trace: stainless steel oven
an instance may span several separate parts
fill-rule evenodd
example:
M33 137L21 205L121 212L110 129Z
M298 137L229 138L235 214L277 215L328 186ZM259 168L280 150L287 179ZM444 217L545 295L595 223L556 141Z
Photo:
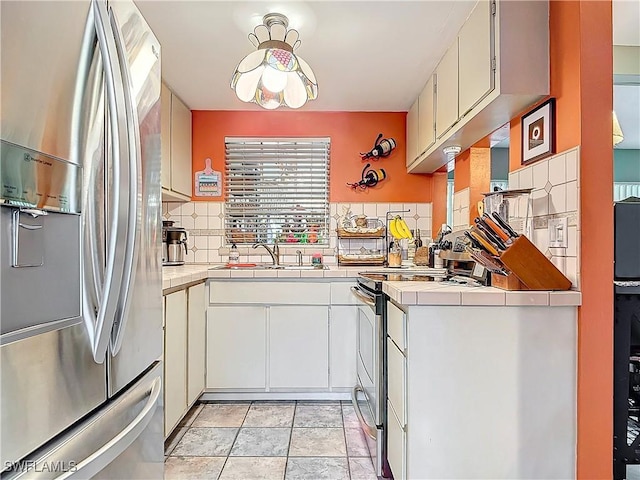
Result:
M357 331L357 383L352 392L352 402L362 428L366 435L371 456L378 476L388 476L389 469L386 459L386 435L385 431L386 419L386 303L382 289L382 283L362 276L357 280L357 286L352 287L352 293L358 300Z

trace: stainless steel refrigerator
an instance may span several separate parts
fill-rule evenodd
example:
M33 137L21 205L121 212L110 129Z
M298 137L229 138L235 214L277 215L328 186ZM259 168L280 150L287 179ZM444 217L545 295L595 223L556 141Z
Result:
M131 0L21 1L0 1L0 55L1 61L0 148L0 442L1 478L63 478L160 479L163 474L162 338L160 222L160 44Z

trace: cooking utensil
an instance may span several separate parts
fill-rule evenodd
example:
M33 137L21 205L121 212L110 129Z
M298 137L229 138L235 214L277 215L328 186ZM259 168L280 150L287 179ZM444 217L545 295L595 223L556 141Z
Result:
M483 235L480 231L473 229L470 233L477 241L481 246L481 248L490 254L495 256L499 256L499 252Z
M501 250L506 250L506 246L498 235L480 218L476 218L474 221L478 229L486 236L488 240Z
M493 212L492 216L498 224L502 228L514 239L519 237L519 234L515 232L511 226L496 212Z
M500 237L501 240L506 243L510 242L511 238L509 234L492 219L487 213L482 215L482 219L487 226L490 227L493 232Z

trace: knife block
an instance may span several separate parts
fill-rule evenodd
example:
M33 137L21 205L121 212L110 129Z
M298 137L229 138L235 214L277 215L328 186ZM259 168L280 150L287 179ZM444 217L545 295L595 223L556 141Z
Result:
M500 256L500 260L508 270L512 272L528 290L569 290L571 287L571 282L528 238L522 235L515 240ZM503 288L496 285L499 288Z
M512 273L507 276L495 274L491 274L491 286L504 290L513 291L528 290L528 288L519 280L517 276Z

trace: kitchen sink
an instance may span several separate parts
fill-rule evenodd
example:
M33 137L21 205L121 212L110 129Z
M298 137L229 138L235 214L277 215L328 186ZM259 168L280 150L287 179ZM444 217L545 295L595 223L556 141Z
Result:
M231 266L224 266L223 269L244 270L258 270L269 269L292 270L327 270L328 266L324 265L317 267L313 265L283 265L261 264L239 264Z
M325 270L329 268L324 265L317 267L313 265L266 265L265 268L270 269L296 270Z

